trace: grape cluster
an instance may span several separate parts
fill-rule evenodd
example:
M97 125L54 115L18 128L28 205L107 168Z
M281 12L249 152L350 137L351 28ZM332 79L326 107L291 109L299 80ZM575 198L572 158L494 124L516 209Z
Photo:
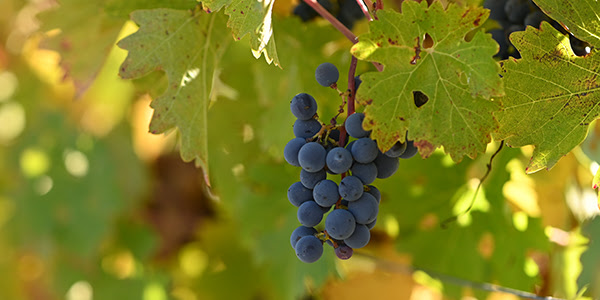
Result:
M318 0L317 2L336 17L343 25L350 29L353 27L355 22L365 17L361 9L356 0L338 0L335 6L330 0ZM300 2L295 8L294 6L293 14L301 18L302 22L306 22L318 16L318 13L311 7L303 1L300 0Z
M354 139L346 144L340 133L341 125L325 125L318 120L316 100L309 94L301 93L293 97L290 106L293 115L297 118L293 127L295 137L288 142L284 149L284 158L291 165L301 167L300 180L289 187L287 194L289 201L298 208L297 217L301 225L294 230L291 236L291 244L300 260L309 263L317 261L323 255L323 243L327 243L334 248L337 256L341 259L351 258L354 249L366 246L370 239L370 231L376 224L381 195L378 189L371 184L377 178L387 178L393 175L399 167L399 158L410 158L416 154L417 150L412 141L398 142L384 154L379 150L376 142L370 138L370 132L364 130L362 124L365 117L363 113L355 113L348 116L343 126L348 135ZM326 63L318 67L315 76L320 85L333 86L339 77L339 72L334 65ZM339 184L327 177L341 175ZM324 218L324 231L318 231L314 228L323 223Z
M516 31L524 31L527 26L532 26L539 29L541 22L544 21L548 22L564 34L568 32L557 22L551 19L541 11L533 1L529 0L485 0L484 7L490 10L490 18L496 21L503 28L495 29L488 32L492 34L493 39L499 44L500 49L496 56L500 59L506 59L510 56L517 58L521 57L519 53L512 44L508 38L510 34ZM586 49L587 46L589 51L589 45L569 34L572 48L576 55L580 56L589 53Z

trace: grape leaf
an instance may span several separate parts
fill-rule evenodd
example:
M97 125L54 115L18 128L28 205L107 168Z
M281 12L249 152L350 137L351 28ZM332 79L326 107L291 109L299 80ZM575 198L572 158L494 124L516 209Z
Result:
M209 14L202 11L196 12L167 9L155 9L153 10L137 10L132 15L132 20L141 26L138 31L120 41L118 45L129 52L120 69L120 76L126 79L137 78L156 70L164 70L169 82L166 92L151 103L154 112L150 125L150 132L158 134L177 127L181 133L181 155L184 161L196 160L196 165L202 165L207 171L207 116L214 71L225 47L224 18L219 14Z
M599 98L600 81L599 76L600 66L596 51L585 57L576 57L570 48L569 39L556 30L550 24L543 22L540 30L528 26L525 32L516 32L511 35L511 40L521 54L523 59L506 61L503 65L502 75L506 86L506 97L502 100L504 108L495 114L501 126L494 138L506 140L506 144L513 147L521 147L527 145L535 145L535 150L526 171L532 173L544 168L551 168L559 159L584 140L590 123L600 115Z
M211 0L202 2L204 7L207 11L215 11L220 10L223 6L227 6L225 13L230 17L226 25L231 28L235 39L239 40L247 34L250 34L250 40L252 52L255 58L259 58L263 54L268 64L274 63L276 66L280 66L280 64L276 49L275 41L273 37L272 18L272 13L274 0L264 0L260 1L254 0Z
M536 4L549 16L561 22L578 38L589 43L595 47L600 47L600 6L596 0L580 0L576 1L554 0L535 0Z
M192 8L196 5L194 0L179 0L166 2L162 1L145 1L141 0L129 1L106 0L98 1L87 1L61 0L59 6L41 14L42 30L60 29L60 34L51 36L44 41L44 46L60 53L61 57L61 66L69 77L73 80L76 90L76 97L80 97L91 85L103 65L110 50L114 45L123 26L128 19L129 13L135 9L164 7L175 8Z
M373 131L371 137L377 140L382 151L388 149L397 141L404 141L407 129L409 139L415 139L422 156L429 156L439 145L458 162L465 155L472 157L483 151L490 140L490 133L497 128L492 112L498 110L498 104L487 99L493 96L503 96L503 87L499 74L499 67L492 57L499 49L489 35L477 32L471 41L464 41L465 35L483 23L490 12L480 7L465 8L450 4L446 10L436 1L429 8L425 2L404 1L401 14L390 11L378 12L379 21L371 22L369 32L359 37L360 42L352 48L352 52L358 59L379 62L386 66L381 73L366 73L360 77L363 81L357 95L359 103L365 105L365 128ZM420 107L415 106L413 93L418 91L428 97L428 101Z
M80 1L66 0L61 2L60 6L50 11L41 14L42 30L46 31L57 28L62 29L59 34L44 41L43 46L61 53L61 66L65 72L73 81L76 93L76 97L80 97L91 85L103 65L105 60L127 18L111 18L101 9L101 5L94 1Z

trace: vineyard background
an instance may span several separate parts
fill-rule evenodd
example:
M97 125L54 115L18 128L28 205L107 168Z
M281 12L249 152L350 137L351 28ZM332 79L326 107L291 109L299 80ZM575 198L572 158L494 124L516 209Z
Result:
M442 229L441 222L466 209L491 157L501 143L492 141L482 155L456 163L439 148L427 159L416 158L401 161L399 172L389 179L375 181L383 196L378 221L370 244L348 261L339 261L328 246L321 260L311 265L299 262L289 244L289 235L297 225L296 210L284 196L290 184L297 181L299 171L283 161L283 148L292 135L293 118L288 103L297 92L311 93L319 103L319 116L334 116L342 100L335 91L317 85L313 72L321 62L333 62L347 79L352 44L324 20L305 23L290 15L294 2L278 0L273 5L273 25L280 68L252 56L250 36L233 39L223 11L213 12L207 24L214 27L214 58L214 78L190 95L202 99L192 107L207 106L206 132L190 124L161 136L148 133L152 110L149 103L170 88L164 72L155 72L118 75L128 53L118 42L139 29L129 18L132 11L143 9L138 20L149 20L162 13L187 14L199 4L195 1L132 1L102 0L86 1L4 0L0 2L0 282L0 299L145 299L472 299L519 299L513 294L482 292L475 283L487 282L528 292L571 299L600 297L600 222L596 192L591 187L600 159L600 126L593 125L583 144L561 159L551 170L525 175L534 147L501 149L470 213ZM181 147L205 147L206 173L189 161ZM195 53L203 44L183 44L172 52L175 58ZM368 32L365 19L352 28L355 34ZM375 70L372 64L360 62L356 74ZM468 286L455 284L456 277L473 282ZM203 140L179 143L190 134ZM385 8L399 7L396 1L387 1ZM340 90L348 85L340 79ZM463 1L478 6L477 1Z

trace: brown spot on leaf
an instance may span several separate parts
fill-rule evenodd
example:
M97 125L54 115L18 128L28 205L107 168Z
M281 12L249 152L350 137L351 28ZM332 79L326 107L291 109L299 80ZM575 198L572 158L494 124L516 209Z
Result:
M419 37L417 37L416 40L416 46L414 47L415 51L415 55L410 62L410 64L414 65L418 62L416 61L421 58L420 55L421 50L420 48Z

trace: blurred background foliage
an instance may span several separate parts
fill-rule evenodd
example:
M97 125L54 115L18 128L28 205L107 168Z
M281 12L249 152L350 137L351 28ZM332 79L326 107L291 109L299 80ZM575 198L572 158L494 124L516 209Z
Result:
M319 87L313 80L314 68L324 60L337 64L344 78L349 62L349 42L323 22L302 23L289 15L293 2L276 1L275 32L283 70L251 57L247 40L231 42L217 71L209 109L209 175L178 157L176 131L160 136L148 134L151 99L163 91L167 82L160 71L135 81L123 81L116 74L127 53L114 45L137 28L127 17L134 9L164 7L179 9L193 8L195 1L77 1L7 0L0 1L0 299L73 300L107 299L180 300L219 299L519 299L514 294L484 293L476 287L435 278L437 274L479 282L488 282L535 293L575 299L583 288L587 297L600 297L600 218L592 219L598 212L596 192L591 187L592 175L598 167L600 127L591 133L586 142L551 170L525 176L524 169L532 148L501 150L472 210L444 229L439 224L467 207L498 143L491 143L485 155L456 164L440 151L425 161L417 157L401 163L400 171L390 179L375 182L383 194L380 215L370 245L347 261L338 261L328 247L321 261L310 265L299 262L289 244L289 235L297 225L296 210L285 198L287 187L297 179L298 170L284 163L282 149L292 134L293 116L288 112L290 99L298 92L311 92L320 103L319 115L333 117L341 101L335 92ZM366 24L358 23L355 31L366 31ZM360 64L358 74L371 67ZM413 271L411 265L431 272Z

